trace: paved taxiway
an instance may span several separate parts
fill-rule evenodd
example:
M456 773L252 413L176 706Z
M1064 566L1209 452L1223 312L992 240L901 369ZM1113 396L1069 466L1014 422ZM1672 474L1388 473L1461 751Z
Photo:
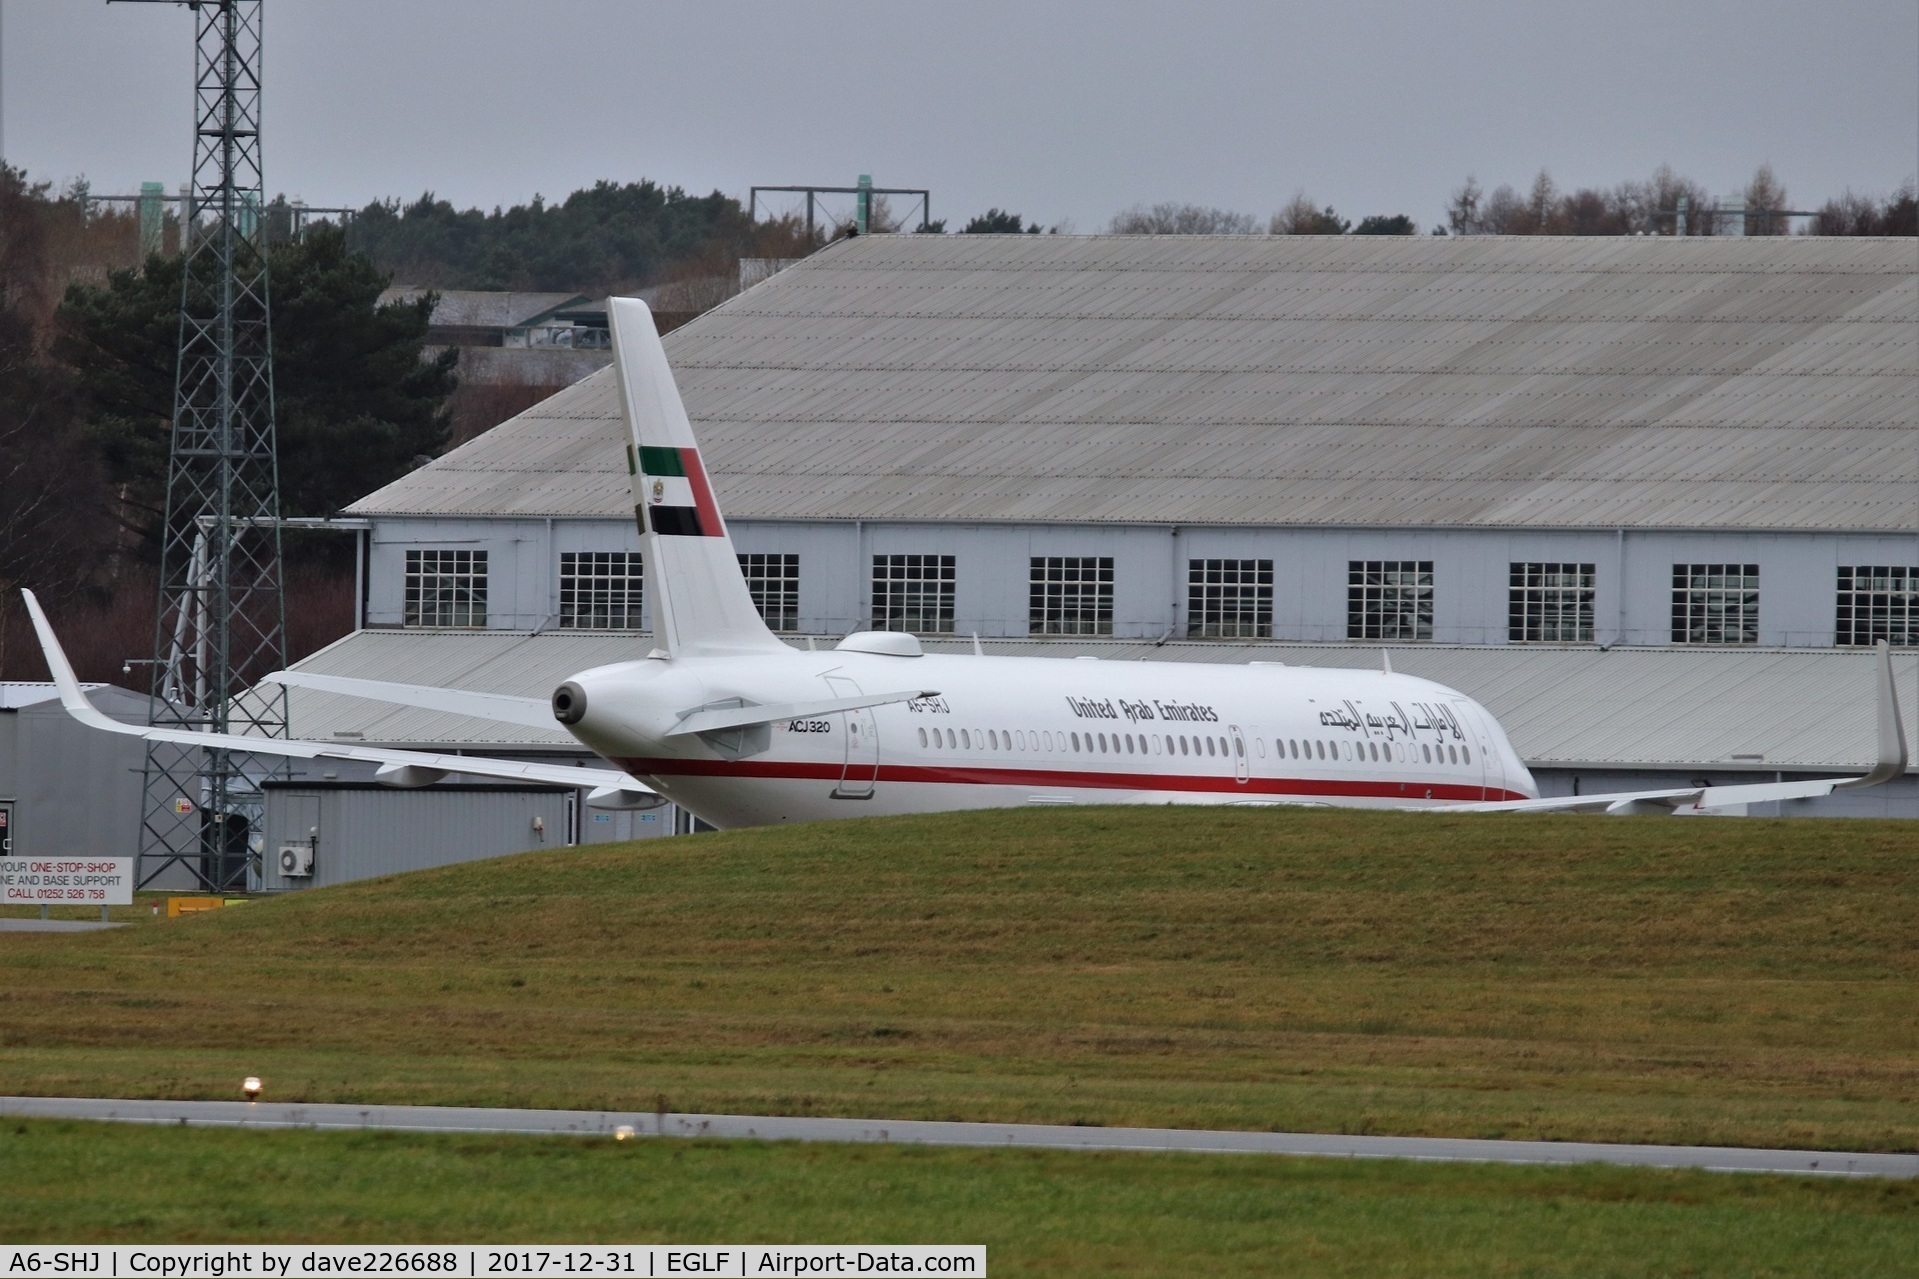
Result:
M612 1136L623 1125L645 1136L1111 1150L1265 1154L1565 1165L1585 1163L1774 1173L1919 1178L1919 1155L1767 1149L1223 1131L954 1122L414 1106L122 1100L91 1098L0 1097L0 1115L145 1123L279 1128L374 1129L437 1132Z

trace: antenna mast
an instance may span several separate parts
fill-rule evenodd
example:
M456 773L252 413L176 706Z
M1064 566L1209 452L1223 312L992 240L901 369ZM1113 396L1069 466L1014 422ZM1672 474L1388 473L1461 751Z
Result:
M286 694L279 686L251 687L258 677L285 665L285 632L260 130L262 0L158 0L186 4L195 21L195 132L192 182L181 212L184 270L166 508L163 526L150 724L218 733L287 737ZM264 782L281 766L244 753L152 743L147 753L137 882L143 887L177 865L207 891L243 890L258 862Z

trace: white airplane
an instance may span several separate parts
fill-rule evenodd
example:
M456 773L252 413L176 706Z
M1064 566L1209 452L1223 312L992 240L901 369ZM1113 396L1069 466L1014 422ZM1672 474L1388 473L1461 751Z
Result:
M650 807L665 796L720 829L846 816L1048 804L1138 803L1330 805L1463 811L1680 812L1807 797L1879 783L1905 772L1906 749L1884 641L1875 667L1880 761L1861 777L1544 798L1491 713L1457 690L1390 670L1315 669L1257 662L1244 666L925 654L910 633L855 632L829 651L800 651L768 631L751 599L648 308L639 300L614 299L609 314L655 648L643 658L579 672L545 700L291 672L267 677L278 683L546 728L556 720L615 770L122 725L89 704L36 600L26 601L66 710L101 730L257 755L371 761L388 784L417 787L454 773L591 788L588 804L608 808Z

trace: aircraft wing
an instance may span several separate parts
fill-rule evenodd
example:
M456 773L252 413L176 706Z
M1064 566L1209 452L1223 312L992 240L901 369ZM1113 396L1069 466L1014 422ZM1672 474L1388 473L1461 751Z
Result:
M600 807L642 807L656 797L651 788L620 771L555 763L500 759L334 743L327 743L124 724L101 713L87 698L33 592L22 590L25 601L64 709L79 722L103 731L181 745L288 758L349 760L379 764L376 778L398 786L426 785L452 774L589 789L588 803Z
M1878 641L1874 673L1877 717L1878 759L1873 769L1864 776L1613 793L1449 805L1431 811L1508 812L1600 812L1624 814L1702 811L1738 805L1818 797L1840 790L1875 786L1906 772L1908 752L1899 709L1887 641Z

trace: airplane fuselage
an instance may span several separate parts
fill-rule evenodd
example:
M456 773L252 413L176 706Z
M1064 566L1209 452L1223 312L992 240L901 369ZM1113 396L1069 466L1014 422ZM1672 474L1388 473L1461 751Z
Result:
M1493 717L1469 697L1426 680L1397 674L1256 664L1240 666L1009 657L901 656L839 651L629 662L576 675L587 709L570 731L592 750L715 826L724 828L848 816L1055 803L1308 804L1406 808L1534 797L1538 789ZM904 689L938 690L938 696L700 736L669 735L682 716L695 709L853 697Z

